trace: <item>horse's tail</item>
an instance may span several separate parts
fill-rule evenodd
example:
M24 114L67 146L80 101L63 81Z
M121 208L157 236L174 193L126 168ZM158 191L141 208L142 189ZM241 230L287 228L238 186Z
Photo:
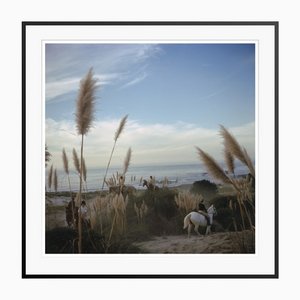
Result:
M190 212L184 219L184 224L183 229L186 229L188 226L190 222L191 214Z

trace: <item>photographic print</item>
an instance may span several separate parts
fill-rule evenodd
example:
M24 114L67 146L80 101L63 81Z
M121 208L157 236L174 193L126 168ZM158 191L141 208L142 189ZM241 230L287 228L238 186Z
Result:
M215 36L199 38L198 27L205 32L209 24L193 24L194 38L184 35L189 26L182 26L183 33L174 31L173 25L155 24L83 24L77 39L73 34L77 24L69 25L69 29L56 36L59 26L50 24L33 24L45 29L45 33L38 33L38 49L32 50L27 39L27 53L37 51L40 59L35 78L40 78L38 118L40 127L33 143L39 158L40 186L36 194L40 194L39 212L40 236L34 251L39 251L42 261L89 261L86 268L95 260L100 268L80 271L70 270L70 276L89 276L164 276L226 276L231 270L218 271L217 261L236 258L237 264L244 260L246 266L259 259L261 247L276 260L276 240L267 241L270 247L262 247L261 237L267 228L260 219L267 203L276 208L276 195L264 201L261 195L276 192L273 181L268 180L262 193L263 166L261 152L270 148L275 156L274 143L270 140L265 148L261 140L266 132L261 121L265 109L262 104L260 74L264 75L261 61L266 56L259 37L250 38L247 30L245 37L238 31L239 38L232 38L237 34L223 36L211 26ZM265 87L270 96L264 105L270 105L271 130L275 131L276 103L273 92L275 88L274 66L268 70L270 84ZM211 271L207 265L203 274L196 269L189 271L180 265L185 261L199 265L203 258L214 259L216 265ZM147 268L141 272L136 266L131 270L125 265L129 258L134 266L145 263ZM254 276L260 273L255 270L231 274L237 276ZM130 25L138 27L137 32L121 35ZM164 33L147 32L147 26L157 29L164 28ZM45 273L58 275L66 272L58 268ZM154 264L165 264L161 271L148 266ZM89 25L101 33L85 32ZM274 30L269 48L274 52ZM274 227L274 215L269 215L269 223ZM23 255L32 256L25 246ZM27 219L26 228L30 227L28 215L22 216ZM177 262L178 269L168 266ZM122 261L119 272L116 261ZM109 263L115 265L112 270L108 268ZM23 203L29 212L28 202ZM271 167L275 170L274 159ZM37 262L33 269L40 267Z

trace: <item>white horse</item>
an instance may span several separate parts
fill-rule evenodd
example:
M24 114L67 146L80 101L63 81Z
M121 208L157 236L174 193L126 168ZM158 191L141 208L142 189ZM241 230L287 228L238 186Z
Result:
M194 226L194 230L199 236L200 234L198 230L199 226L207 227L206 229L206 233L204 234L208 235L211 231L211 225L213 222L213 216L217 214L216 208L212 204L207 210L208 215L210 219L210 225L207 225L207 221L206 217L202 214L198 212L194 212L194 211L188 214L184 219L184 225L183 229L186 229L188 226L188 237L190 237L192 226Z

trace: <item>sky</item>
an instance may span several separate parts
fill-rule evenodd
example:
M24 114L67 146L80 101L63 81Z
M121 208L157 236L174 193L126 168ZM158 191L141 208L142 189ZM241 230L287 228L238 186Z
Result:
M96 94L96 112L92 127L86 136L84 150L87 164L91 167L105 167L113 144L114 134L122 117L128 114L128 121L123 133L118 141L112 165L117 166L122 164L128 148L132 147L132 163L136 165L199 163L195 145L214 156L218 160L222 160L222 141L219 135L219 124L223 125L233 133L241 145L245 147L254 161L255 141L255 44L85 44L47 43L45 47L45 115L46 143L52 155L52 161L59 169L62 165L61 158L62 147L71 155L73 147L79 152L81 140L76 131L75 114L77 95L80 81L92 66L98 86Z

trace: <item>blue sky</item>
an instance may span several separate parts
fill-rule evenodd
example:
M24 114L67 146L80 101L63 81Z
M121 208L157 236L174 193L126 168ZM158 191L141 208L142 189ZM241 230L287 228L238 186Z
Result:
M113 135L119 121L124 115L129 114L129 122L120 146L119 159L126 154L125 148L131 146L136 153L136 164L178 163L191 162L197 160L194 149L195 144L220 158L220 139L218 135L219 124L223 125L239 137L253 157L254 153L255 103L255 44L47 44L45 49L46 95L46 141L52 151L58 154L62 147L70 146L71 142L77 144L74 116L79 81L92 66L99 85L97 96L95 122L90 134L90 149L87 144L87 155L91 155L92 164L101 166L104 162L112 142ZM97 140L104 150L98 157L94 152L97 147Z

